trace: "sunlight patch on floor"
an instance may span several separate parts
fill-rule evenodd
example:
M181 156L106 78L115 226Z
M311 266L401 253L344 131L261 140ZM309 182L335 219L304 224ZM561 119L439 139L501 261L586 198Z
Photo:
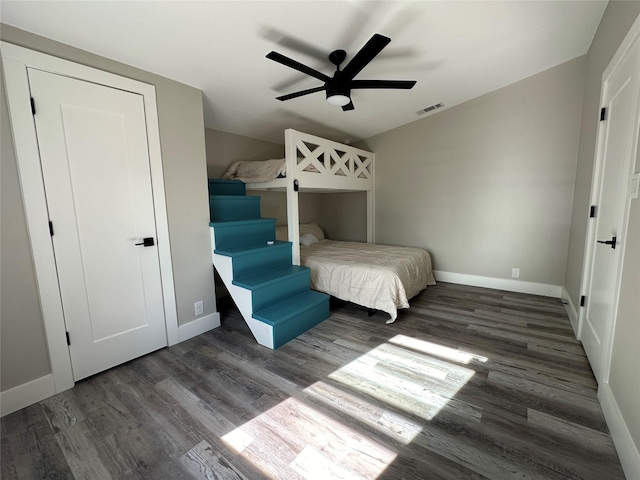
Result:
M377 478L398 455L392 450L361 433L324 414L301 400L291 397L222 437L223 441L231 448L270 478L280 478L292 476L292 470L305 478L323 479L338 478Z
M459 414L479 419L482 413L466 403L455 399L455 395L469 380L475 374L474 370L437 358L391 344L382 344L353 361L330 374L329 378L362 392L400 410L431 420L445 407L455 410ZM429 344L430 349L452 356L457 351L433 344ZM398 340L409 345L420 345L407 336Z
M460 363L468 364L472 361L477 361L483 363L487 362L489 358L453 348L444 346L430 342L413 338L403 335L397 335L390 339L389 342L398 345L431 355L433 355Z
M320 480L335 479L359 479L368 477L362 477L358 474L352 473L345 469L328 458L321 452L321 451L308 444L296 458L291 465L292 469L306 479Z
M328 407L356 419L360 423L367 425L378 431L382 434L394 440L408 445L422 429L419 424L400 414L389 409L378 407L359 397L328 383L320 381L308 387L303 391L315 401L320 401Z
M253 442L253 438L242 430L242 428L238 428L221 437L221 438L231 449L237 453L241 452Z

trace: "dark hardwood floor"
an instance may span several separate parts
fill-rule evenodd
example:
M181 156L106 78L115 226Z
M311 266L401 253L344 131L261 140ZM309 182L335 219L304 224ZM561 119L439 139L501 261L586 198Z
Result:
M1 479L189 479L330 478L441 479L575 479L614 480L624 477L596 395L596 384L580 343L575 340L562 304L556 299L441 283L422 292L391 326L383 312L367 317L367 310L350 304L336 303L328 320L274 352L257 344L232 303L221 304L222 327L173 347L166 348L80 382L74 388L1 419Z

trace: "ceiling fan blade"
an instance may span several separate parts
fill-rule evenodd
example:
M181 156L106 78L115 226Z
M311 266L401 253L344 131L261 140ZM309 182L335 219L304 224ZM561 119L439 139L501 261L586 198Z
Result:
M348 111L356 109L352 101L351 101L346 105L342 106L342 110L344 111Z
M325 62L326 60L327 54L325 50L317 47L303 39L294 36L288 32L272 27L265 27L260 34L265 39L280 46L293 50L297 52L311 57L319 61Z
M377 55L381 52L384 47L391 41L391 39L379 34L374 34L372 37L352 59L344 68L340 74L341 79L342 78L351 80Z
M295 98L313 93L325 90L325 86L319 86L321 87L317 87L310 89L301 91L285 95L278 97L275 98L278 100L283 101Z
M326 83L331 78L326 75L312 68L298 62L274 51L273 51L266 55L266 57L272 60L294 69L318 79Z
M353 80L350 85L351 89L411 89L416 83L416 81L385 80Z

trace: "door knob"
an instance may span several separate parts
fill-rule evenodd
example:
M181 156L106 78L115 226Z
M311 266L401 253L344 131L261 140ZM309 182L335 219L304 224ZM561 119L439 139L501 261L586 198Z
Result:
M607 241L601 240L597 240L597 243L605 244L607 245L611 245L611 249L615 249L617 240L616 237L617 236L613 236L611 240L605 240Z
M154 238L152 237L147 237L143 239L143 242L134 244L137 245L135 246L142 245L145 247L154 246Z

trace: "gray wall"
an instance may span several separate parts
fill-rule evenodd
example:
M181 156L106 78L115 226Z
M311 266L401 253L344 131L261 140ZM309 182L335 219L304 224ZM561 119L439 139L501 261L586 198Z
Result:
M179 325L194 321L194 302L204 299L206 315L216 311L209 237L205 147L201 92L194 88L3 24L0 31L0 38L5 41L120 75L155 85L156 89L172 257ZM44 339L44 330L34 282L34 271L27 239L27 233L22 200L20 196L12 141L7 132L5 90L3 84L1 97L2 121L2 216L0 223L2 234L2 314L0 321L2 340L1 362L3 371L0 386L2 391L32 380L50 372ZM25 359L24 352L29 352L29 358Z
M29 381L46 375L51 372L33 264L24 213L7 107L3 72L0 71L2 89L0 100L0 142L1 146L0 195L0 296L2 300L0 306L0 389L3 391Z
M208 128L205 131L207 168L207 173L210 178L220 178L226 171L231 164L236 161L246 160L255 161L280 158L284 158L285 153L284 148L284 132L282 133L283 143L279 144L230 133Z
M376 242L421 247L431 252L436 270L498 278L511 278L511 267L519 267L521 280L559 285L564 283L581 114L586 57L579 57L516 83L421 120L367 139L357 146L376 152Z
M335 240L367 242L367 197L366 192L351 192L349 193L330 193L322 195L321 225L322 225L328 238Z
M607 6L587 56L587 62L580 143L571 229L570 243L565 285L574 305L578 305L582 272L590 194L596 143L598 116L602 75L631 26L640 13L640 2L611 1ZM640 363L640 350L637 345L640 338L640 295L640 201L635 199L631 201L629 228L627 234L620 296L612 349L612 357L609 382L613 394L637 448L640 449L640 375L637 370ZM635 172L640 171L640 159L636 158Z

